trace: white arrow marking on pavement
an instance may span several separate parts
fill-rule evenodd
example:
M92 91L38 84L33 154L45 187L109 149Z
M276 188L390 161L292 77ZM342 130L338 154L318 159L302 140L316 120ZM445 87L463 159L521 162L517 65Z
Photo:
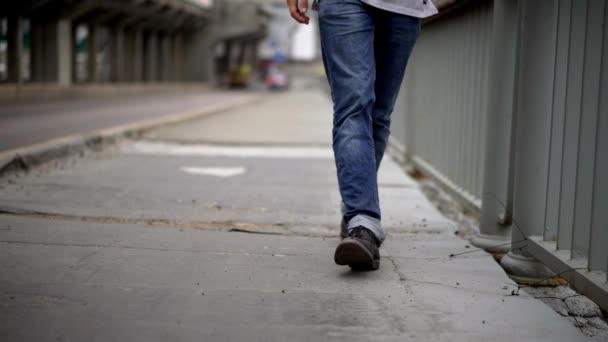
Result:
M200 175L206 175L220 177L224 178L237 176L245 173L246 169L243 167L182 167L181 170L186 173Z

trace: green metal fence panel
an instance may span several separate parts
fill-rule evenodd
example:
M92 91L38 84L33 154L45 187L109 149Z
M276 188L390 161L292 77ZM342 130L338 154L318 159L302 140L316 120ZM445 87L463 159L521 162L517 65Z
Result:
M605 28L603 34L603 50L601 56L601 69L599 73L601 77L600 81L599 106L596 113L597 117L597 130L595 146L595 168L593 190L593 199L592 212L589 267L590 270L597 271L605 270L608 275L608 175L608 82L608 34ZM608 26L608 6L604 6L604 28ZM608 283L608 276L605 281Z
M593 186L595 174L596 151L597 122L600 86L601 59L604 24L604 14L605 0L589 0L586 18L585 47L584 51L582 96L580 105L581 111L580 136L578 144L578 165L575 210L573 245L573 255L587 258L589 251L593 196Z
M517 229L513 230L513 241L518 241L527 236L542 235L544 227L549 157L551 117L553 98L554 67L553 62L556 43L556 35L554 31L557 11L554 2L541 2L535 3L523 1L520 7L521 26L525 32L520 36L519 69L518 73L515 142L513 170L514 174L513 191L513 224Z
M566 113L562 161L562 175L560 213L558 231L558 248L571 250L574 220L574 205L576 189L577 155L580 126L580 106L582 94L584 52L587 5L586 1L572 1L572 5L570 18L571 23L570 32L570 44L567 64L568 68L566 100L565 109ZM561 11L568 11L566 7L562 7Z
M393 138L407 149L409 156L432 168L434 174L445 180L454 191L459 193L473 205L479 207L482 189L485 154L485 133L487 97L487 84L490 55L489 43L492 32L492 2L483 2L469 10L457 11L439 22L425 25L411 58L394 116L395 122L406 125Z
M564 147L564 137L566 105L566 97L568 86L568 60L570 44L570 31L571 23L569 14L572 6L572 0L565 0L558 4L559 8L557 28L557 42L555 54L555 64L553 92L553 107L551 127L551 145L549 171L547 193L547 202L544 238L548 240L556 240L559 226L562 170L562 158Z
M486 221L495 228L481 233L504 237L504 231L495 227L509 224L513 227L511 241L516 246L523 239L528 240L529 248L514 249L513 253L535 258L557 273L572 268L565 277L606 309L608 305L608 144L608 4L602 0L565 0L542 2L496 0L496 8L492 1L463 1L463 6L427 23L412 56L395 115L402 126L396 138L405 149L409 160L470 206L481 208L482 224ZM503 56L493 37L510 38ZM492 198L492 204L482 208L482 199ZM492 28L495 21L498 25L498 32ZM500 116L491 115L495 110Z

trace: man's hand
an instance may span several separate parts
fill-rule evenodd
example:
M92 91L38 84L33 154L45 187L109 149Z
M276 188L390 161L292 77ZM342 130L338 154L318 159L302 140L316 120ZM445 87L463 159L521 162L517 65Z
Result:
M308 10L308 0L287 0L287 4L292 18L299 23L304 24L309 24L309 18L306 14Z

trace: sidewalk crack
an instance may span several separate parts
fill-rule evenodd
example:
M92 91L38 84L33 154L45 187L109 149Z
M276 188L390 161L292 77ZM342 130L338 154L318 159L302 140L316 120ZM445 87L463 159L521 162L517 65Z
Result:
M86 222L108 224L128 224L150 226L168 226L181 229L208 230L262 234L283 235L289 234L288 227L284 224L260 224L248 222L236 222L232 221L220 222L213 221L211 222L167 219L165 218L131 218L107 216L97 216L75 215L34 211L25 209L18 208L0 207L0 215L5 215L63 221Z

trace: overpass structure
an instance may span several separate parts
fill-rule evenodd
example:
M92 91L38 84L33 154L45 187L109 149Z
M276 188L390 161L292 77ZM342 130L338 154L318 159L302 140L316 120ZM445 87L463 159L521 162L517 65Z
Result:
M245 43L249 46L263 36L264 28L257 20L257 5L245 6L253 14L245 24L230 28L234 33L227 37L222 34L227 28L226 24L235 25L227 20L230 1L193 0L29 0L3 2L0 6L0 17L6 38L4 82L14 83L29 82L51 83L66 86L78 83L123 82L137 83L144 82L192 82L213 80L216 60L215 46L227 39Z

